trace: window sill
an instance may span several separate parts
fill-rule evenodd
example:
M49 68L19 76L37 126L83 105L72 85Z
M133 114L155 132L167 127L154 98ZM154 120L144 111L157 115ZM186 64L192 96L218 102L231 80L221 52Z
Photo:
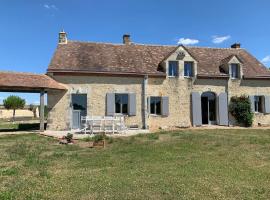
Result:
M178 76L166 76L169 78L178 78Z
M163 115L153 114L149 114L149 116L154 117L161 117Z
M195 78L192 76L184 76L184 78L189 79Z
M231 78L233 77L229 78L233 81L236 81L241 79L239 78Z

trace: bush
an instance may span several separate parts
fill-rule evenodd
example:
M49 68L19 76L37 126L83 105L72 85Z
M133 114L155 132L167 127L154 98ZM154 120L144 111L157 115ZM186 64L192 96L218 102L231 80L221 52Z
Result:
M98 142L103 140L104 138L104 136L99 134L98 134L94 136L93 139L94 142Z
M68 143L71 143L73 138L73 134L69 133L66 134L68 135L64 138L66 139Z
M243 126L248 127L252 126L253 118L254 115L253 114L251 110L251 103L248 97L247 96L243 96L237 97L235 96L231 98L231 99L229 107L229 110L232 115L240 125L245 125Z

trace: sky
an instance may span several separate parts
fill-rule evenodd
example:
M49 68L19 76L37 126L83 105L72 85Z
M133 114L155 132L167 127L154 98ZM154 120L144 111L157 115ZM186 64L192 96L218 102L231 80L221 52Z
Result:
M131 35L132 41L136 43L174 45L180 44L215 47L227 47L236 42L241 43L241 47L246 49L267 66L270 66L270 0L167 0L63 0L0 0L0 70L26 72L45 73L51 58L57 45L58 32L63 29L68 33L68 39L72 40L122 43L122 35L127 33ZM24 94L16 93L21 96L29 103L39 103L39 94ZM7 97L11 93L0 93L0 102Z

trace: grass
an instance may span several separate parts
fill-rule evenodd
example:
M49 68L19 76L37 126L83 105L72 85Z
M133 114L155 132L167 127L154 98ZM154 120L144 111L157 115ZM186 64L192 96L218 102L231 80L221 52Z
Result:
M39 130L39 128L40 124L38 123L23 123L13 122L15 123L10 122L8 123L0 123L0 132L11 132L16 131L33 130Z
M99 149L81 148L79 144L71 145L58 145L56 140L33 134L21 135L0 136L0 199L270 199L270 130L190 130L135 136L124 138L115 138L108 143L105 149Z

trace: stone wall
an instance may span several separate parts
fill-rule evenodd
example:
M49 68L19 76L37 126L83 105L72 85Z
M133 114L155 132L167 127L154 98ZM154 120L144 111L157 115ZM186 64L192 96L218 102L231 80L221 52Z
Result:
M58 92L48 91L48 106L49 110L48 123L48 129L55 130L65 130L70 129L71 114L71 110L70 106L72 93L83 93L87 94L87 115L97 115L102 116L106 115L106 93L136 93L136 116L127 117L126 120L127 125L137 125L141 128L143 124L142 101L142 91L143 77L119 77L97 76L54 76L53 78L58 81L67 85L70 89L66 92ZM270 95L270 81L254 80L240 80L210 79L199 79L178 77L172 78L149 78L146 92L148 96L169 96L169 116L147 115L147 122L151 130L161 127L167 128L176 126L183 127L187 127L192 125L191 112L191 92L193 91L201 93L209 91L214 92L217 96L223 92L228 92L228 101L232 96L247 95ZM259 123L270 124L270 114L255 114L254 124L255 126ZM235 121L231 115L229 118L231 124L236 125Z
M71 116L71 109L70 105L71 101L71 94L81 93L83 94L87 94L87 115L100 116L106 115L106 93L136 93L136 110L137 108L136 116L127 117L126 121L128 125L139 125L139 127L142 127L141 99L143 78L122 77L94 76L54 76L53 78L59 82L66 84L69 88L67 92L63 93L55 92L48 92L48 106L49 110L48 123L48 129L55 130L65 130L70 128Z

